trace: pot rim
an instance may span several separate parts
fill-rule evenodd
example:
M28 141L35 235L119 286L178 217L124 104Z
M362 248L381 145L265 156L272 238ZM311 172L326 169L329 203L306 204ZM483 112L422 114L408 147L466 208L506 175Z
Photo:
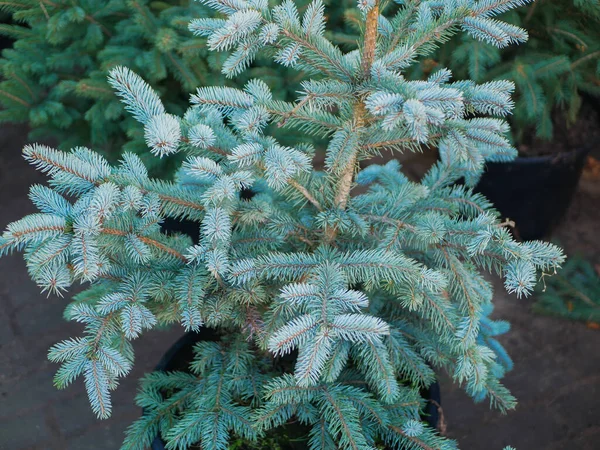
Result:
M549 155L531 156L517 156L514 160L503 162L494 162L490 161L485 164L504 164L508 163L525 164L530 164L543 163L564 160L573 157L584 156L592 150L592 145L584 145L586 146L581 146L574 149Z
M154 369L156 371L162 371L171 370L167 368L178 352L184 347L188 345L192 345L200 340L198 334L194 333L187 332L176 340L163 355Z

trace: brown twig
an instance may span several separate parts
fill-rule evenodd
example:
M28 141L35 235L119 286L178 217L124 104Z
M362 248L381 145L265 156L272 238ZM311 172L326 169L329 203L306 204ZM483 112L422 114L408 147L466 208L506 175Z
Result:
M371 67L375 58L375 54L378 31L379 5L379 0L376 0L375 4L367 14L361 65L363 78L367 80L370 76ZM348 161L342 173L338 187L337 193L334 199L334 205L341 209L346 208L355 174L357 159L357 152L354 152ZM359 99L355 104L354 108L353 117L354 122L353 126L358 133L364 126L367 113L363 99ZM337 232L337 228L327 228L325 235L325 239L327 243L331 243L335 238Z
M320 204L305 187L301 185L296 181L292 179L291 178L288 182L291 186L299 192L312 204L320 211L322 211L322 207Z
M150 238L143 236L136 235L136 237L146 244L154 247L179 259L185 263L187 263L187 259L181 253L174 249L160 242ZM125 236L130 233L121 230L110 228L103 228L102 232L106 234L118 236Z

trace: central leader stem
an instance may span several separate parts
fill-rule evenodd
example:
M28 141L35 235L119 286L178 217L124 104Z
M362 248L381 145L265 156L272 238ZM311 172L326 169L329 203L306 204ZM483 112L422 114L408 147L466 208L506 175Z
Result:
M379 0L376 0L375 4L367 14L361 62L362 74L363 81L370 79L371 68L375 58L375 54L378 29L379 7ZM345 209L350 196L350 192L354 177L358 153L357 149L349 159L340 178L337 193L334 200L334 205L341 209ZM354 105L353 118L354 122L353 127L358 133L364 127L366 115L366 108L363 100L359 99ZM326 233L326 242L332 242L337 232L337 228L329 228Z

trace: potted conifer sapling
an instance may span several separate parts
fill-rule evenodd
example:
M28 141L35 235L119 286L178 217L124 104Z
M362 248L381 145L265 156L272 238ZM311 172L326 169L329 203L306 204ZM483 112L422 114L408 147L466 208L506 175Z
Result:
M141 123L150 152L158 157L180 152L185 159L174 182L150 178L139 157L127 152L116 167L86 147L64 152L41 145L28 145L23 156L51 178L49 187L32 186L30 197L40 211L10 224L0 240L0 251L23 250L32 278L46 291L60 293L78 280L92 284L67 307L66 317L84 324L84 334L52 346L48 358L61 364L54 383L62 388L83 377L93 411L102 419L111 415L110 393L133 366L133 340L147 329L176 322L200 335L184 370L152 373L143 379L137 402L145 412L129 429L122 449L146 449L158 435L167 449L281 448L342 449L456 449L456 445L420 421L424 401L418 392L435 381L435 370L445 370L476 400L485 400L502 412L514 407L515 400L499 380L512 363L495 337L507 330L508 324L491 320L492 287L482 274L489 269L503 276L506 289L522 297L532 291L538 271L553 271L563 260L561 249L543 242L515 242L487 200L464 185L453 185L460 177L475 181L487 159L509 159L517 153L505 136L509 129L501 117L510 112L512 83L496 81L478 85L471 81L451 82L449 70L440 70L424 81L406 81L401 72L459 29L485 39L505 32L512 37L496 43L507 44L523 32L492 17L519 2L502 0L464 1L404 1L392 17L386 17L378 0L361 2L363 29L359 50L345 53L325 38L325 9L320 0L313 1L301 15L292 0L272 6L261 0L205 0L222 18L195 18L189 28L207 37L211 50L229 52L223 68L231 77L243 71L260 51L272 55L277 62L308 74L296 103L275 99L266 83L257 78L239 87L199 87L191 99L192 105L182 117L168 113L159 97L139 75L122 66L111 71L109 81L133 117ZM408 152L428 143L441 149L441 159L419 183L408 181L394 160L383 166L358 167L383 148ZM264 132L268 123L328 138L324 170L312 168L313 148L301 141L289 148ZM159 225L164 218L195 220L201 237L195 246L185 234L162 234Z

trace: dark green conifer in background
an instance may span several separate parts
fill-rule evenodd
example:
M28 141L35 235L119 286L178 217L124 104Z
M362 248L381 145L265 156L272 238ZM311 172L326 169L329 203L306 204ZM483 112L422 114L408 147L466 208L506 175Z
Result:
M489 42L476 40L467 35L455 36L447 43L429 60L422 64L412 76L419 78L437 66L450 68L456 78L482 82L500 79L507 79L515 82L515 110L509 121L516 142L530 141L534 136L546 140L552 139L557 122L561 122L561 129L573 125L577 120L586 95L591 97L591 102L596 106L600 105L600 0L538 0L507 12L500 17L504 21L522 27L528 31L529 39L526 44L499 49Z

